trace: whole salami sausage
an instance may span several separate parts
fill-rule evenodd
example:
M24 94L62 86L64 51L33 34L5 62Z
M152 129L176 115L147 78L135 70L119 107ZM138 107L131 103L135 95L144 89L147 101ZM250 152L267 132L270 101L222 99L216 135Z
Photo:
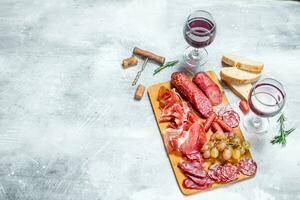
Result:
M210 112L212 112L212 105L210 101L200 89L182 72L174 72L171 77L171 82L174 87L194 106L198 112L206 118L209 116Z
M220 89L218 85L204 72L199 72L194 76L193 81L206 95L209 99L213 105L219 105L222 101L222 94Z

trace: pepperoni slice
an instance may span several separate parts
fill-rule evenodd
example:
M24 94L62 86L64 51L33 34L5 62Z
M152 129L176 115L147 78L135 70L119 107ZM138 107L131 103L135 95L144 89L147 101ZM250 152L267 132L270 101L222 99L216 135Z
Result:
M248 176L252 176L256 173L257 167L257 165L255 161L251 158L244 158L239 161L239 166L240 170L243 174Z
M230 182L235 180L239 178L239 170L238 166L234 165L230 163L227 163L222 167L221 172L221 178L223 182Z
M224 112L222 116L223 121L228 125L233 128L237 127L239 125L240 119L239 114L233 110L227 110L229 111Z

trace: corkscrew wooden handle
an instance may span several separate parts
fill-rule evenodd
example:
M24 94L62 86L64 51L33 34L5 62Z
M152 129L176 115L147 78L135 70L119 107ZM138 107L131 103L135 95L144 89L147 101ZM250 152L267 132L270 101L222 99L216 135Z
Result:
M149 51L143 50L137 47L136 46L133 50L133 53L140 56L147 58L156 62L160 64L164 64L165 60L165 57L160 56L153 53Z

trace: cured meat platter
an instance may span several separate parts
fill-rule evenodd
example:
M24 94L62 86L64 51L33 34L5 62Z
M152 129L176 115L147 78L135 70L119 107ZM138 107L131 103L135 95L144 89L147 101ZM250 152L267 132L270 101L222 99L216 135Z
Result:
M237 175L234 179L230 177L224 181L213 181L206 183L205 187L200 187L198 184L196 188L192 186L186 187L186 185L189 185L189 181L193 183L198 181L195 181L194 177L189 178L190 176L183 169L184 167L181 163L184 158L182 152L178 151L171 151L165 141L164 142L169 159L178 183L180 189L184 195L187 195L212 189L231 183L237 182L255 176L256 168L256 164L251 166L251 165L247 163L241 161L247 161L252 162L252 156L249 150L246 150L238 161L231 159L224 162L224 160L219 161L219 157L204 159L203 164L203 170L207 171L215 165L220 163L222 165L241 166L241 169L248 169L248 176L246 171L244 174L239 171L238 170ZM159 92L162 87L170 90L174 88L172 82L170 81L165 82L153 85L148 88L148 94L156 119L162 138L165 140L165 132L171 124L171 122L161 120L162 114L161 103L158 99ZM220 88L221 96L221 105L229 105L229 102L224 91L224 89L220 83L216 75L213 71L207 71L206 73L210 78ZM231 131L239 138L241 143L245 141L243 134L239 126L235 126ZM214 133L211 127L204 132L208 138L205 142L209 141ZM203 113L200 114L194 105L194 110L196 114L202 122L210 117L203 117ZM255 165L255 169L249 172L249 168L253 167ZM213 106L213 109L216 110L217 106ZM235 169L231 167L229 171ZM231 161L233 165L227 162ZM214 174L218 171L213 171ZM178 92L174 89L173 90L177 92Z

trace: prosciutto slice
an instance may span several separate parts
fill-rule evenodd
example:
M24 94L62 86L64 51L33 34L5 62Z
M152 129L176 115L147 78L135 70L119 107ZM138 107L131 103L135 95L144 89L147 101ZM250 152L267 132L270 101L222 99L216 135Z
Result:
M173 105L178 102L180 102L180 100L178 96L174 91L175 90L170 90L163 87L162 87L159 92L158 98L159 102L160 108L166 108ZM165 91L160 91L163 90Z
M206 141L206 134L203 127L200 123L200 119L194 112L191 106L188 102L180 100L174 90L170 90L162 88L160 92L159 98L160 104L162 111L161 115L160 122L171 122L168 127L164 132L163 137L166 149L169 153L173 151L177 151L182 153L184 155L190 155L194 153L199 151Z
M187 102L183 101L182 102L178 102L173 104L173 105L166 107L162 110L161 119L160 117L160 122L166 122L170 121L174 123L172 127L175 128L179 128L183 127L186 123L193 123L199 121L199 117L194 113L192 109L188 104Z

